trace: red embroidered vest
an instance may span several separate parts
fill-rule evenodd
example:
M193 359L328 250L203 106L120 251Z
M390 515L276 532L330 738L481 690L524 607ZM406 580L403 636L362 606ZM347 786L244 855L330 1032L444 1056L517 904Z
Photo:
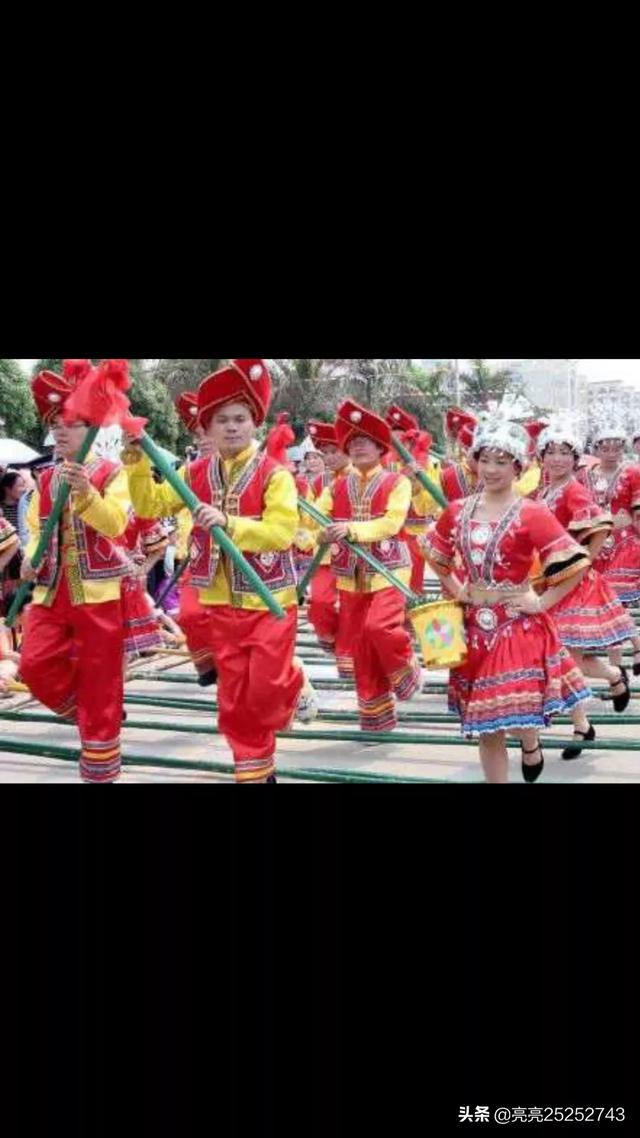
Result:
M261 520L265 506L265 493L272 475L283 467L263 452L258 452L245 467L233 485L226 487L224 480L223 464L220 458L198 460L188 468L188 482L202 503L214 506L231 516ZM293 553L290 549L259 554L243 553L244 557L252 566L269 589L275 594L296 587L297 583ZM197 526L193 529L191 549L191 578L194 585L201 589L210 587L215 579L221 552L208 532ZM229 565L231 590L233 603L241 603L242 597L253 594L252 586L231 561Z
M384 517L387 510L390 496L402 476L382 470L369 481L363 489L360 478L356 473L341 478L336 482L333 492L333 521L338 522L354 522L375 520ZM401 535L368 544L370 551L389 571L411 566L408 548ZM355 578L357 568L362 567L367 577L372 577L375 571L360 560L347 544L332 545L332 570L337 576Z
M332 474L328 471L325 470L322 475L317 476L312 485L312 492L316 500L321 496L324 489L332 485L334 480Z
M78 554L78 565L82 581L109 580L123 576L127 568L126 554L117 544L88 525L77 514L72 513L71 517ZM42 529L50 516L60 483L60 466L45 471L40 481L40 523ZM38 574L37 585L49 588L54 584L59 566L60 552L60 527L56 528ZM108 484L120 469L119 465L102 459L95 459L84 465L92 485L102 494Z
M468 474L459 462L451 462L442 468L442 487L444 495L449 503L466 498L478 488L477 480Z

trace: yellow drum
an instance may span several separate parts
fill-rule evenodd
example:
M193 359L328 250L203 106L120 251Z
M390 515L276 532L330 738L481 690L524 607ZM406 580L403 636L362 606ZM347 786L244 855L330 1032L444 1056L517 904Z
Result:
M441 600L411 608L409 613L415 632L420 641L425 669L457 668L465 662L467 654L463 607L458 602Z

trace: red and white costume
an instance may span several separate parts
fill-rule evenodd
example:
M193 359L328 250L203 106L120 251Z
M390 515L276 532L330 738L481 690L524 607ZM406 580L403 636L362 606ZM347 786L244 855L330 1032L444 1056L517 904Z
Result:
M625 642L635 636L635 625L609 585L596 568L592 567L574 591L548 611L555 623L562 643L568 648L588 654L594 654ZM573 476L561 486L545 489L540 496L559 522L576 541L584 546L595 534L612 531L613 526L611 515L597 505L591 493L577 478Z
M553 620L548 614L509 616L507 607L510 594L527 592L531 570L538 555L547 584L553 586L589 563L588 558L544 504L524 499L517 500L499 521L490 523L474 519L481 496L476 495L451 505L440 518L427 541L427 556L435 569L451 573L459 560L470 583L483 589L504 594L504 603L464 606L469 656L464 664L450 673L450 708L460 715L463 733L469 737L519 729L545 727L553 715L567 710L590 696L581 673L560 641Z
M623 604L634 605L640 602L640 536L632 525L634 511L640 509L640 465L624 461L611 477L604 472L600 464L580 472L580 478L590 491L599 508L612 514L615 528L594 565L603 575Z

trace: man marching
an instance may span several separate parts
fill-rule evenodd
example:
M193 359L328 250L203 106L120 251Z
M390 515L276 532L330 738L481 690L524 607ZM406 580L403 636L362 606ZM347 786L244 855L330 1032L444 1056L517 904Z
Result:
M59 465L44 471L30 505L28 517L30 540L22 570L23 579L36 581L35 597L26 618L21 660L21 675L35 697L68 722L77 723L82 746L80 775L88 783L114 783L121 770L121 728L123 713L123 613L120 584L128 562L124 551L117 543L127 529L129 504L126 477L119 464L89 456L84 467L74 461L87 435L88 424L78 420L67 425L63 416L65 405L90 366L90 361L66 361L63 376L45 370L33 380L33 395L40 415L53 432ZM37 572L33 570L30 560L38 544L40 531L49 517L62 479L71 486L71 494L59 527Z
M256 431L264 423L272 397L271 377L263 359L234 360L204 380L198 392L198 419L204 431L215 445L216 458L202 458L181 473L202 503L195 517L192 558L192 584L198 589L201 605L209 610L209 645L218 670L218 723L234 755L237 782L244 783L275 782L276 733L288 728L305 693L305 672L294 661L298 605L292 547L298 523L297 493L292 475L272 460L256 443ZM132 440L124 456L134 508L143 518L177 514L184 505L170 484L155 485L148 460ZM210 531L215 525L223 528L285 610L287 618L278 621L229 558L216 546Z
M342 539L347 538L367 546L376 558L406 586L411 577L411 562L406 542L400 537L411 505L412 489L408 478L383 468L382 459L391 450L392 440L388 424L376 414L348 399L339 409L336 426L338 445L349 457L355 470L325 490L316 504L319 511L332 518L332 526L320 532L320 540L331 545L332 569L338 580L341 604L341 616L352 644L361 726L366 731L388 731L396 726L395 698L407 701L420 689L421 669L413 651L411 638L405 626L405 596L380 574L369 568Z

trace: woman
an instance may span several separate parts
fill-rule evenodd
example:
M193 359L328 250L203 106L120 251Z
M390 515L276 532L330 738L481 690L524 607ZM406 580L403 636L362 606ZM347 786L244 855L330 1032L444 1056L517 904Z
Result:
M578 668L560 642L548 610L565 598L580 582L589 565L588 555L565 531L545 504L520 497L514 487L525 469L530 439L521 426L496 416L478 425L471 454L478 461L482 490L449 506L426 541L427 557L449 593L464 604L468 654L465 664L451 673L450 705L460 715L464 735L479 738L480 755L487 783L508 783L507 732L521 737L523 779L531 784L541 776L545 764L538 734L554 714L567 711L591 695ZM537 553L546 589L543 596L536 595L529 578ZM467 579L464 585L454 567L457 558Z
M21 510L21 502L25 495L27 487L20 472L13 470L7 470L0 480L0 514L20 537L20 544L16 546L14 555L5 566L2 572L2 615L6 615L19 588L21 567L23 558L23 537L27 535L20 532L24 523L23 510Z
M144 520L131 512L127 529L121 541L128 553L128 569L122 580L122 599L123 605L125 666L130 664L144 654L164 647L164 642L160 626L156 618L152 601L147 592L147 578L152 569L164 556L169 541L162 526L152 520Z
M585 677L607 680L611 688L615 710L621 713L629 705L630 695L627 671L620 666L613 666L598 658L598 654L635 638L635 624L600 573L591 567L574 591L550 610L562 644L568 649ZM588 552L592 562L596 561L605 542L613 529L612 515L596 504L589 490L577 479L576 472L583 448L572 424L561 416L556 416L539 438L538 451L543 464L546 486L540 496L560 523ZM577 745L568 747L562 754L564 760L576 759L582 752L580 741L593 741L597 735L581 703L571 709Z
M635 527L634 520L640 507L640 466L625 459L626 427L614 419L599 423L592 438L597 464L581 473L581 477L600 508L610 511L613 516L614 531L604 543L595 567L604 577L624 605L635 606L640 602L640 536ZM640 637L634 635L632 643L634 651L633 666L634 675L640 675ZM620 666L622 659L621 649L615 648L610 651L611 663Z

